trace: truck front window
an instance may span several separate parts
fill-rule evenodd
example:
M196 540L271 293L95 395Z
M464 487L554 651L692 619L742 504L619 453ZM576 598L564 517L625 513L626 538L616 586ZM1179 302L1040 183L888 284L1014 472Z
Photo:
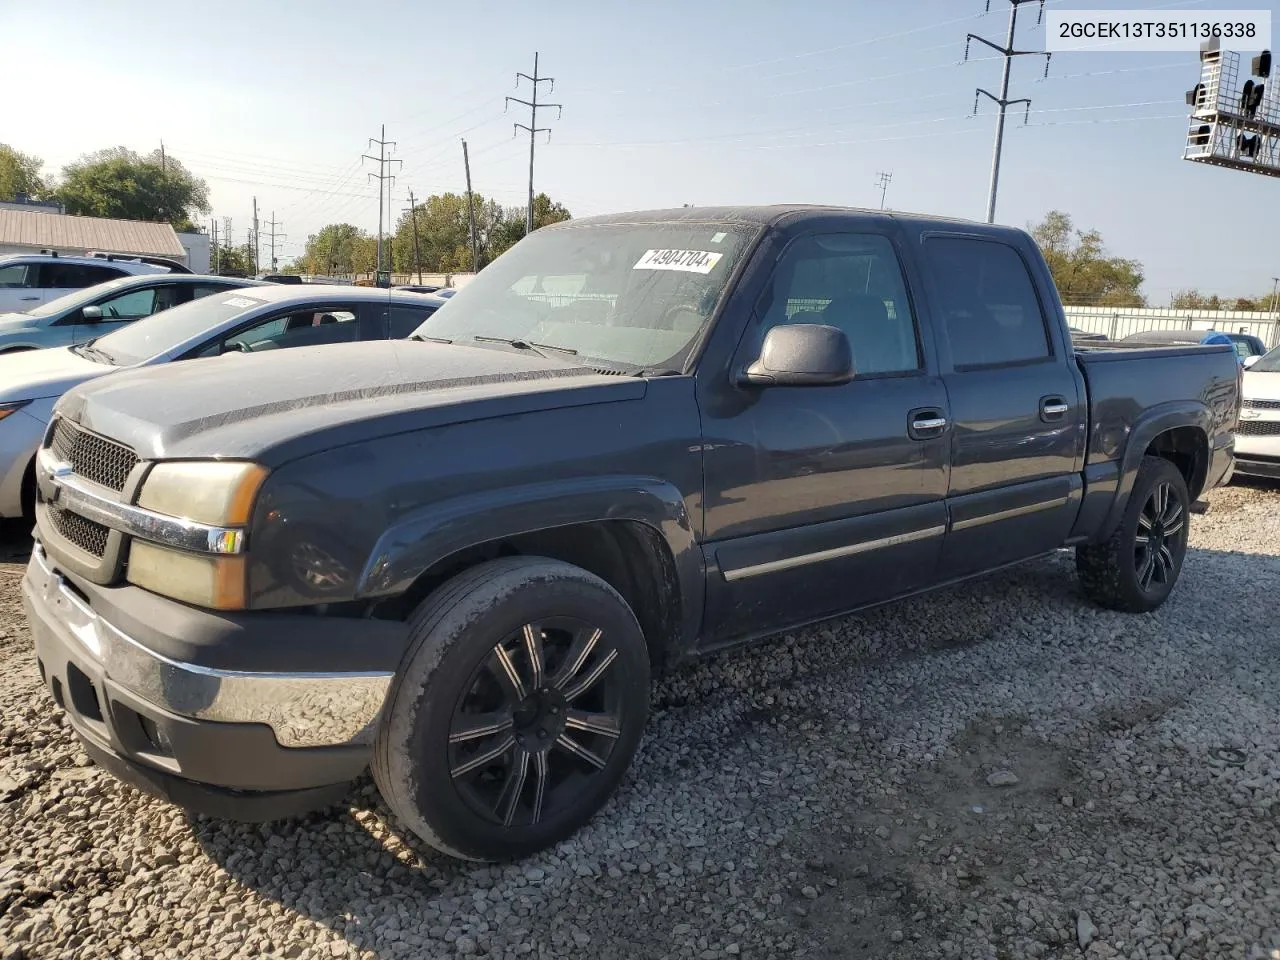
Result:
M639 369L679 365L710 318L756 229L738 224L688 222L672 224L587 224L548 228L533 233L487 267L415 330L416 336L466 342L476 337L515 339L573 349L585 360L596 359Z

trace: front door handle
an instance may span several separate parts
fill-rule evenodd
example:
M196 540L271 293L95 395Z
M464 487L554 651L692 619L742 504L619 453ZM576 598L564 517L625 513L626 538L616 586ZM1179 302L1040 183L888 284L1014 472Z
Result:
M40 299L38 296L30 296L26 297L19 298L24 302L29 301L36 301Z
M914 410L909 414L908 433L909 437L916 440L923 440L935 438L941 434L948 425L948 421L941 410L935 409Z
M1071 409L1069 404L1060 396L1041 397L1040 406L1040 419L1044 422L1056 422L1061 420Z

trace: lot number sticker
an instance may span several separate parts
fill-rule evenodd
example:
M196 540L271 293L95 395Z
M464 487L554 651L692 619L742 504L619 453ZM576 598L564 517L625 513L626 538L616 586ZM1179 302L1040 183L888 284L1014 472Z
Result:
M632 269L664 270L689 272L708 274L723 257L723 253L692 250L664 249L650 249L638 260Z
M231 297L224 300L222 304L242 308L246 308L255 306L257 301L241 297Z

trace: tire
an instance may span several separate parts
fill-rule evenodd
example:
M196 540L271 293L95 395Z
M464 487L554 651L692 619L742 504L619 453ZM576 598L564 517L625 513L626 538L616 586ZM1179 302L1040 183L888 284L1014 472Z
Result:
M630 765L647 720L650 670L646 641L634 615L622 597L603 580L576 566L547 558L511 557L480 564L447 582L421 603L410 618L410 643L388 697L376 741L371 772L384 799L402 823L432 847L461 860L498 861L530 855L564 839L590 820L612 795ZM535 645L543 667L539 684L533 668Z
M1077 570L1084 592L1101 606L1124 612L1147 612L1162 606L1177 582L1185 557L1189 535L1190 499L1184 477L1172 462L1158 457L1144 456L1129 499L1117 528L1105 543L1078 547L1076 553Z

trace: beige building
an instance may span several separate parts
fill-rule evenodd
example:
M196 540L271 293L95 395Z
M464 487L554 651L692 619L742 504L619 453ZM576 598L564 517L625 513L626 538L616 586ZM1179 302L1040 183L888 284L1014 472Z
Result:
M38 253L45 249L67 256L82 256L91 251L110 253L168 257L188 264L188 251L170 224L76 216L43 211L15 209L7 204L0 212L0 255Z

